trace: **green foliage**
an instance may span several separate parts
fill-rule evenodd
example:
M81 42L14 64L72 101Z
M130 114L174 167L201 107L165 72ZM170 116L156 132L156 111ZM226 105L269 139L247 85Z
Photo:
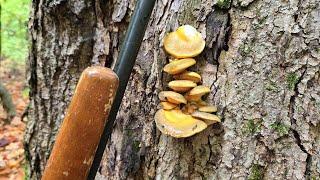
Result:
M26 164L23 165L24 173L25 175L24 180L30 180L30 176L29 171L30 173L29 166Z
M263 178L263 167L259 165L255 164L251 167L251 172L248 178L248 180L262 180Z
M18 62L24 62L27 56L28 49L27 34L27 23L29 15L29 5L32 0L0 0L1 6L1 56Z
M299 79L297 75L294 73L289 73L286 78L288 88L290 89L288 90L294 90L295 86Z
M244 127L243 132L245 134L249 134L253 135L261 130L261 121L256 122L252 119L249 119L246 123Z
M289 127L279 122L276 122L270 125L272 126L269 126L273 129L281 136L288 134L289 128Z
M22 93L22 97L24 98L28 98L29 96L30 89L31 88L27 87L23 89L21 93Z

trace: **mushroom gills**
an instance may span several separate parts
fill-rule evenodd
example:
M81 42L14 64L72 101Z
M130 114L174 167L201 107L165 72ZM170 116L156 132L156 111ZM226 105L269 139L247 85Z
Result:
M164 110L160 109L162 110L158 110L155 116L155 121L158 128L162 133L178 138L188 137L200 132L206 128L207 127L206 123L202 121L192 117L191 115L187 115L185 114L180 110L169 110L171 111Z
M187 100L180 94L173 91L163 91L159 93L159 99L162 101L167 101L174 104L186 104L187 102Z
M217 107L215 106L202 106L201 108L200 106L198 110L202 112L212 113L217 112Z
M185 92L191 89L192 88L197 86L197 84L192 81L186 80L176 80L169 82L168 86L175 91L180 92Z
M204 112L196 111L192 113L191 116L195 118L201 119L202 120L208 125L215 124L213 123L221 122L220 118L216 115Z
M163 101L165 102L162 102L160 103L162 108L165 110L170 110L175 108L179 106L178 105L173 103L167 102Z
M179 80L188 80L192 81L196 83L199 83L201 80L201 75L195 72L189 71L184 71L186 72L182 72L181 74L174 75L174 77L173 75L174 79Z
M210 93L210 88L202 85L198 85L200 86L197 86L190 90L185 96L185 98L189 101L198 102L196 101L201 101L201 97L206 94L209 93Z
M184 71L188 68L192 66L197 63L196 62L195 59L191 58L188 58L184 59L180 59L172 61L168 64L164 66L163 70L169 74L173 75L178 74Z

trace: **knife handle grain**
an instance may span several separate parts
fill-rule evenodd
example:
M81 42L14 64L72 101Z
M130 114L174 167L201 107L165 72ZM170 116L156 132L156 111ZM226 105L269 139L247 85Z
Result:
M109 68L96 66L87 68L83 71L68 109L58 134L46 167L41 180L85 180L87 177L101 136L104 129L109 112L118 87L119 81L117 75Z

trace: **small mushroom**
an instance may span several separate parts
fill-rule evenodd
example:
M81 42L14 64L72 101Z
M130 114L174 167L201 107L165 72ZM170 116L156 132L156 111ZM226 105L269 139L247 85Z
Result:
M174 75L174 77L173 75L174 79L179 80L189 80L194 82L197 83L201 81L201 77L200 74L199 74L195 72L189 71L184 71L186 72L182 72L181 74Z
M167 101L174 104L186 104L187 102L187 100L180 94L173 91L163 91L159 93L159 99L162 101Z
M164 66L163 70L169 74L173 75L178 74L182 72L189 67L190 67L196 63L195 59L191 58L187 58L185 59L180 59L172 61L168 64Z
M194 117L202 120L208 125L209 125L219 122L221 122L220 118L216 115L204 112L196 111L191 114L193 118Z
M156 112L155 116L155 120L157 128L163 133L177 138L189 137L203 130L207 127L206 123L202 121L192 117L191 115L187 115L185 114L180 110L173 110L169 111L160 109Z
M202 106L201 108L200 106L198 110L202 112L213 113L213 112L217 112L217 107L215 106Z
M197 107L207 106L208 105L205 101L201 100L200 100L195 103L199 106Z
M160 104L162 108L162 109L166 110L170 110L175 108L179 105L168 102L164 102L166 101L160 103Z
M186 94L185 97L188 101L192 101L197 102L195 101L200 101L202 96L210 92L210 88L205 86L200 85L195 87Z
M178 58L194 57L201 53L203 50L205 46L205 42L200 33L193 27L189 25L183 25L185 26L180 26L176 31L172 32L165 36L164 41L164 48L166 52L175 57Z
M197 104L196 104L192 102L188 102L182 109L183 112L187 114L191 114L197 110L198 108Z
M191 89L192 88L197 86L197 84L192 81L186 80L176 80L169 82L168 86L175 91L180 92L185 92Z

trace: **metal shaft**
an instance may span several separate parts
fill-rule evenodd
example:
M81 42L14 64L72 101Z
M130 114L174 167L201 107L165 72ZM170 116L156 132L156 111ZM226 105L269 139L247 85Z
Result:
M99 145L96 152L92 166L89 173L88 178L90 180L94 179L98 169L109 137L112 131L112 128L115 120L124 95L129 78L131 73L144 36L145 31L147 27L155 2L155 0L139 0L136 5L134 12L129 25L124 42L123 42L118 61L115 71L119 78L119 87L114 100L105 128L101 137Z

